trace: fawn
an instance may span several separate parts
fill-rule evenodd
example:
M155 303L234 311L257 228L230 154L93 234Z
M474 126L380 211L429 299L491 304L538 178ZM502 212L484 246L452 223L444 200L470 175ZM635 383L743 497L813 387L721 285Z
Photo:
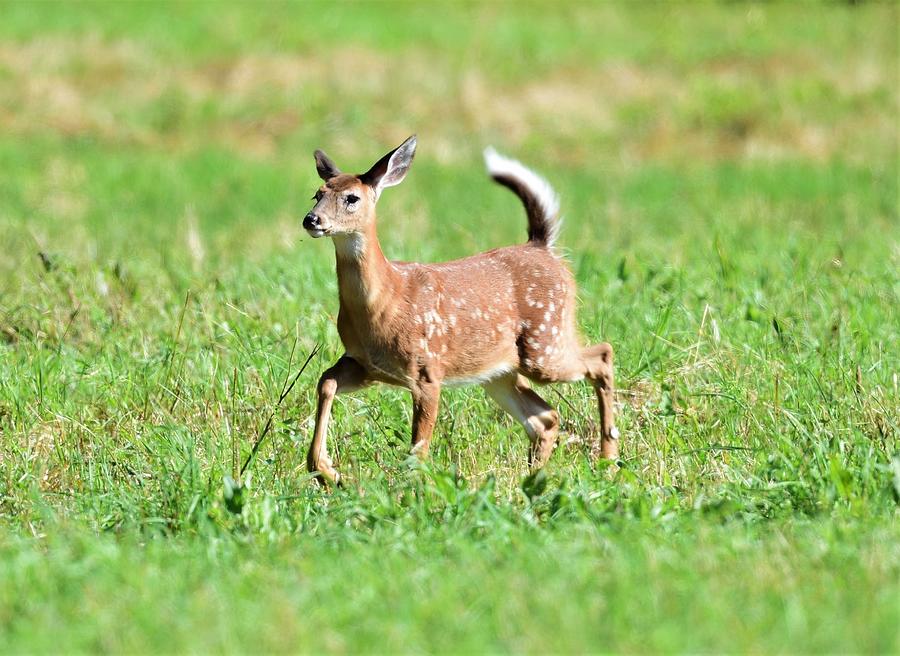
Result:
M529 465L535 470L543 466L551 455L559 427L559 414L530 388L529 379L541 383L588 379L596 390L601 424L601 455L612 460L618 458L618 431L614 425L613 348L607 343L583 347L575 325L576 288L573 276L554 246L560 224L558 197L546 181L520 163L487 149L484 154L489 175L498 183L514 191L524 204L528 221L528 242L445 263L429 264L387 261L376 235L376 204L383 189L401 183L411 166L416 148L415 135L377 161L365 174L343 174L320 149L315 152L316 169L324 183L314 194L315 205L305 217L302 225L312 237L330 236L334 241L340 305L337 326L346 353L320 377L315 431L307 458L307 468L326 484L341 481L326 448L326 433L334 397L380 381L410 389L413 402L412 451L425 458L437 418L440 392L443 385L480 384L499 406L523 425L530 439Z

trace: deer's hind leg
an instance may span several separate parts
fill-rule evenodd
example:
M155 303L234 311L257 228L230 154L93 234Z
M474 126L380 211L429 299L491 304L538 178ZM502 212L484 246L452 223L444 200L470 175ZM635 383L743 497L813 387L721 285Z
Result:
M549 405L536 393L531 388L526 378L517 374L511 374L493 380L483 385L486 392L500 407L524 426L530 440L529 465L534 470L539 469L545 465L549 458L555 445L559 426L559 416L556 410Z
M602 343L585 348L582 352L582 359L586 370L585 374L593 386L597 395L601 425L601 457L613 460L617 459L619 454L619 432L614 423L614 402L615 392L614 381L613 348L609 343Z
M588 379L594 388L598 401L601 429L601 457L614 460L619 456L619 434L614 422L614 381L613 350L611 345L605 342L586 348L576 346L562 351L552 358L530 357L524 361L530 366L523 371L528 377L541 383L566 382ZM578 343L573 338L572 343Z

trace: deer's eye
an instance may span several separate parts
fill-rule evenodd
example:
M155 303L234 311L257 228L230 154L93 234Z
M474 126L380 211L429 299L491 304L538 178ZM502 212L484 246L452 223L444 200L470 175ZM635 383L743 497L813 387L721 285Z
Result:
M352 205L358 202L359 201L359 197L353 194L348 194L346 197L346 201L348 205Z

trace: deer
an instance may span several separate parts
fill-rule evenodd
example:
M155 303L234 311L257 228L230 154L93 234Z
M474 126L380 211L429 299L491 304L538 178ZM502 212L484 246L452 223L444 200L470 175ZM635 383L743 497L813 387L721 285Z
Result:
M415 156L417 140L414 134L361 174L344 174L322 150L314 151L316 170L323 183L312 198L316 202L303 220L303 228L313 238L330 237L335 249L339 304L337 328L345 353L318 380L315 426L307 458L307 470L324 486L341 485L341 477L328 453L326 435L335 396L352 392L377 382L409 389L412 397L412 454L426 458L438 416L440 393L444 386L481 385L489 397L524 427L530 442L527 465L535 472L545 465L556 445L561 415L532 389L532 385L588 380L595 390L599 408L601 439L600 457L616 461L619 454L619 433L614 423L614 383L613 348L608 342L584 347L576 326L576 286L574 276L555 246L560 227L559 198L549 183L532 170L488 147L483 154L490 177L519 196L527 214L528 241L444 263L389 262L380 246L376 229L376 205L383 191L404 181Z

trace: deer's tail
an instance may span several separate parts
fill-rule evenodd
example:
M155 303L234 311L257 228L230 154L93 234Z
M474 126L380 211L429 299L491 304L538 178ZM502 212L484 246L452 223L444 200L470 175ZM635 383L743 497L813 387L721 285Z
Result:
M528 237L530 242L548 247L552 247L556 241L561 223L559 215L559 198L549 183L536 173L519 162L501 155L489 147L483 152L488 172L494 181L513 191L520 199L525 207L528 220Z

